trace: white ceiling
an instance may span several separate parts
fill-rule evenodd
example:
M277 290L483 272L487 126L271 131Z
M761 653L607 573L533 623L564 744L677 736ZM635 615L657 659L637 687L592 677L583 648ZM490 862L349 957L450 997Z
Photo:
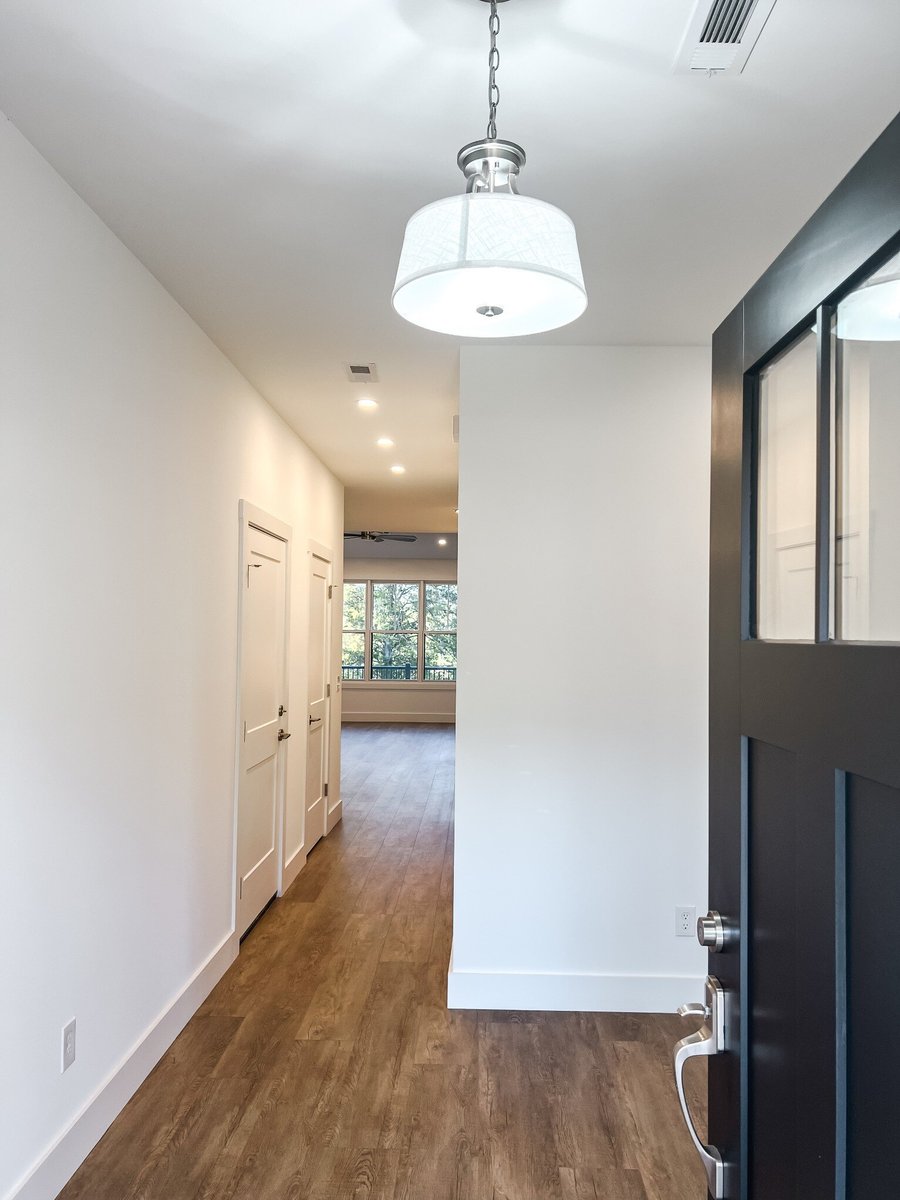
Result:
M455 151L484 130L487 7L476 0L180 0L4 0L0 5L0 107L139 257L350 488L350 527L453 528L457 455L449 432L456 407L458 342L407 325L391 311L390 292L406 218L420 205L460 189ZM742 77L711 80L674 76L670 70L694 0L514 0L502 7L499 135L521 142L529 153L521 190L562 206L576 221L590 300L587 314L567 329L531 340L547 343L701 343L900 108L900 3L887 0L780 0ZM360 416L342 364L348 360L378 363L377 415ZM395 451L376 450L375 436L394 436ZM392 461L408 467L400 479L388 474Z

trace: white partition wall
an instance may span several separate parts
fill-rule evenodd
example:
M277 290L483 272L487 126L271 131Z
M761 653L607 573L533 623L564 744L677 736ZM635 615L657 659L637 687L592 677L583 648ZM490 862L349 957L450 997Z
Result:
M458 745L454 933L449 995L452 1007L666 1011L699 994L706 961L694 938L675 937L675 906L705 907L707 839L707 596L710 358L705 348L465 347L461 354Z
M0 779L0 838L5 895L4 982L0 992L0 1196L50 1200L234 957L234 807L240 499L246 498L291 526L298 547L312 538L334 548L336 578L341 574L343 488L162 287L5 119L0 119L0 462L4 575L0 647L4 750ZM294 738L288 756L285 857L297 863L303 852L304 739ZM297 698L306 695L306 555L298 553L292 594L290 686ZM61 1028L77 1019L77 1060L60 1073Z

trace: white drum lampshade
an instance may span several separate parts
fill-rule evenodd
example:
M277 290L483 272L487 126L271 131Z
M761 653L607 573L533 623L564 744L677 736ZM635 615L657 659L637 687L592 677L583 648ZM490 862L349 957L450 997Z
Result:
M873 341L900 341L900 276L883 279L876 277L872 281L850 294L839 303L837 313L837 336L844 340Z
M587 300L574 227L568 216L555 206L514 192L469 192L433 202L416 212L408 222L392 299L395 310L405 319L427 329L463 337L515 337L554 329L575 320L586 308Z

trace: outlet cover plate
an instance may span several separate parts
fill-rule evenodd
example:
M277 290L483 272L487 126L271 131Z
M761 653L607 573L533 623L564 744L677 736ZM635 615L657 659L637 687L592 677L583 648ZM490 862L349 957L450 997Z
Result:
M61 1055L61 1072L64 1072L73 1065L76 1055L76 1020L74 1018L64 1026L62 1032Z
M691 937L695 936L696 926L696 908L689 906L684 906L675 908L675 935L678 937Z

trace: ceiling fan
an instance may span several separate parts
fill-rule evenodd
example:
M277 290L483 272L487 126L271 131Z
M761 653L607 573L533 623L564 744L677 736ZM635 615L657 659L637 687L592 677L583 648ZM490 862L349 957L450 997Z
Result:
M417 541L416 535L406 534L401 534L377 531L362 531L358 532L352 532L343 534L345 539L352 538L381 543L387 540L391 541L412 543Z

